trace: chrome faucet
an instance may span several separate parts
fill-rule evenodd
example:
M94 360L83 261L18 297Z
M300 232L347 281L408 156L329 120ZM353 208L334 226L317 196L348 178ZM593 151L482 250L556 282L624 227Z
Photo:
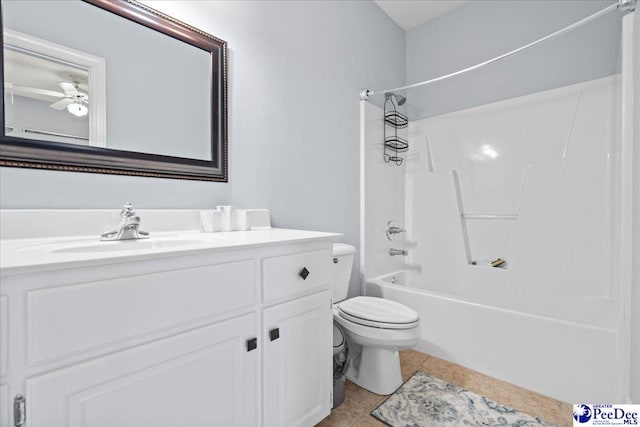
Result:
M149 233L139 229L141 221L139 216L137 216L131 203L127 202L124 206L120 213L121 220L118 228L114 230L107 232L101 234L101 240L104 241L128 240L135 239L144 239L149 238Z
M406 256L408 255L408 251L403 249L399 249L391 248L389 250L389 255L392 256L397 256L399 255Z

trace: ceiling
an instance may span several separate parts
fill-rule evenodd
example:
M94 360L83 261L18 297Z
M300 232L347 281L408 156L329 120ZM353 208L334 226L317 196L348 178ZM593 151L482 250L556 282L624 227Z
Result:
M407 31L419 26L432 19L448 12L469 2L471 0L373 0L377 5L402 28Z

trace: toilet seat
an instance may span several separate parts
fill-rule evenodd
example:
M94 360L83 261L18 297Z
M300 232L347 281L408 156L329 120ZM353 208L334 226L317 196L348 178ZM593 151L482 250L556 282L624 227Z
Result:
M412 309L397 302L381 298L369 297L360 297L349 299L337 305L337 310L339 315L345 319L360 325L386 329L409 329L417 326L419 322L418 314Z

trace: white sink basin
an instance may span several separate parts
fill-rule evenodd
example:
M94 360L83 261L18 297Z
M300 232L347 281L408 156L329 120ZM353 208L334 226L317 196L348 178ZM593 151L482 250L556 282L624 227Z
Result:
M145 250L178 248L188 246L199 245L203 243L202 240L132 240L110 241L99 242L92 244L68 245L50 250L53 253L87 253L110 252L133 251Z
M200 235L199 237L182 235L169 237L166 236L158 237L153 236L148 239L109 241L103 241L93 238L72 239L41 243L32 244L16 248L16 252L47 252L53 254L79 254L128 252L162 250L168 250L199 246L207 243Z

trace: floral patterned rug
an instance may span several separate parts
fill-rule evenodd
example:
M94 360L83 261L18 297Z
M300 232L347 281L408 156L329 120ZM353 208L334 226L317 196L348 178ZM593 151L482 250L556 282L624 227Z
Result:
M383 403L370 414L391 427L466 426L514 426L518 427L541 426L553 426L539 419L500 404L484 397L418 371Z

